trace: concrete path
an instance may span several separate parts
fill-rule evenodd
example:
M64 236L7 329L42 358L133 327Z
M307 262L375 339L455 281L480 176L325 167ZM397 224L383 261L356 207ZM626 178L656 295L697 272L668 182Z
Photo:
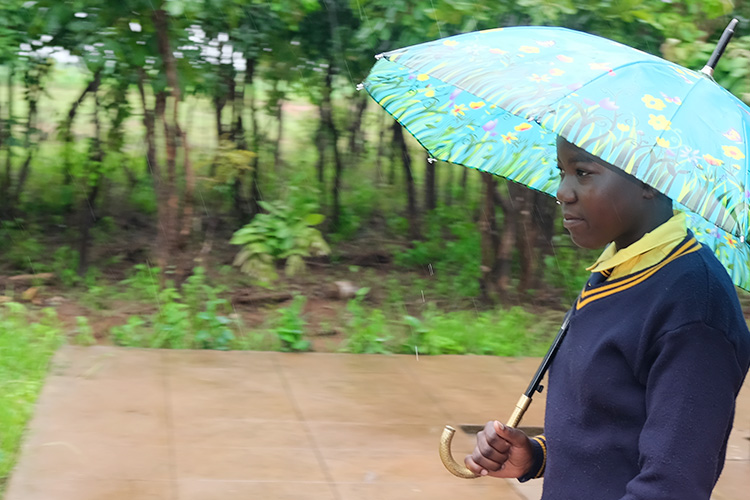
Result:
M541 481L526 483L493 479L459 480L445 471L437 456L438 437L444 425L480 424L492 417L506 419L537 365L539 360L465 356L426 357L234 352L137 350L103 347L83 348L67 346L58 351L4 500L293 500L342 500L483 499L532 500L540 497ZM750 485L750 391L746 386L741 396L726 468L714 496L715 500L747 500ZM522 425L541 426L544 402L540 395L534 402ZM473 438L458 432L453 449L458 458L473 448Z

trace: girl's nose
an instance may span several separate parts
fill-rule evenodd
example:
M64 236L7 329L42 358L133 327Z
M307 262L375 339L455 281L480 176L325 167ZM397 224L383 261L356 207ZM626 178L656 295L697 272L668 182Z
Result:
M572 203L576 201L576 197L575 192L572 185L572 181L569 176L562 176L559 186L556 193L556 197L559 203Z

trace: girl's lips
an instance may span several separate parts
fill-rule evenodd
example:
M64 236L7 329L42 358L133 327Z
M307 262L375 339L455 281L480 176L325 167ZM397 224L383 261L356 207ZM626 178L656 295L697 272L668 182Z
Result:
M567 215L565 215L563 219L563 226L567 229L574 227L583 223L584 219L573 216Z

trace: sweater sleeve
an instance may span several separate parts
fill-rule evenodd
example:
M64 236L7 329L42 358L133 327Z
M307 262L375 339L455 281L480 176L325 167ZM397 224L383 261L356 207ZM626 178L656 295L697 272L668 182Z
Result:
M547 452L546 439L544 435L538 435L530 439L534 461L530 470L523 476L518 479L521 482L526 482L532 479L535 479L543 477L544 471L546 464Z
M662 335L647 354L648 366L643 374L646 381L646 420L639 438L639 473L627 484L626 493L622 500L662 500L678 498L682 500L708 500L723 465L728 436L732 426L736 396L742 384L747 367L738 358L737 351L724 333L701 323L693 323Z

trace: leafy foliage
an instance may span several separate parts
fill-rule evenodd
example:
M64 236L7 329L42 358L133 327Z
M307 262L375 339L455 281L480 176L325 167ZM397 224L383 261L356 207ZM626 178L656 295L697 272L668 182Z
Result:
M394 259L398 266L422 268L428 272L437 293L441 295L465 298L476 297L479 292L479 279L481 274L479 249L480 245L480 235L474 223L466 220L462 215L449 207L440 207L428 216L426 224L426 237L424 241L414 241L412 248L397 252Z
M259 202L267 213L259 214L248 224L233 234L229 243L243 247L234 259L234 265L239 266L242 272L264 282L277 280L276 261L285 260L285 273L290 277L306 269L303 257L327 255L330 250L320 231L313 227L324 221L324 215L313 213L300 215L288 205L281 201L274 202Z
M281 350L285 352L298 352L310 350L310 342L304 338L305 334L306 321L303 316L302 312L307 298L301 295L296 295L289 306L281 308L277 311L278 316L275 326L273 330L281 343Z
M35 402L47 372L50 358L63 339L56 314L53 310L45 309L37 319L27 308L17 303L6 303L0 309L0 430L0 492L15 461L26 425L32 414Z
M360 289L356 292L355 297L348 302L346 308L347 316L345 322L347 331L349 335L342 350L351 353L384 354L392 352L390 342L393 338L388 331L388 322L382 310L378 309L369 310L362 304L370 290L366 287Z
M157 293L158 311L149 317L145 317L136 315L129 317L126 324L112 328L111 333L116 343L122 346L185 349L213 349L226 350L232 348L235 337L235 330L241 327L238 320L229 318L231 308L228 300L219 296L222 289L207 284L204 270L198 267L180 291L170 285Z

